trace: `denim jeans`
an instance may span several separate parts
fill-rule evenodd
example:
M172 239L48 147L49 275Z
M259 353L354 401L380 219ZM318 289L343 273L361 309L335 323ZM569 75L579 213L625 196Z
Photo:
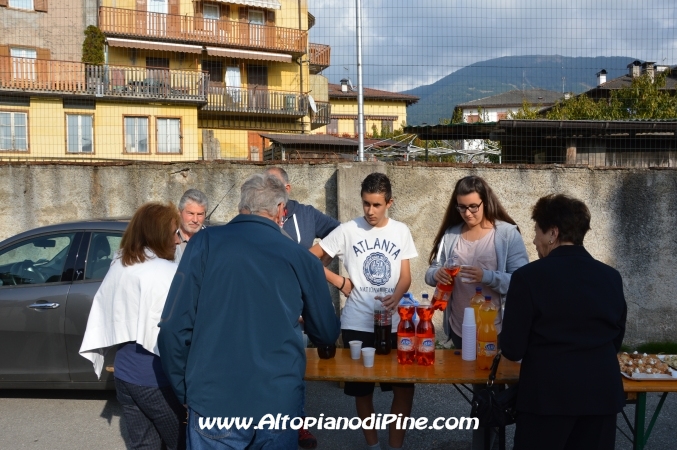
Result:
M246 450L297 450L298 431L290 429L288 425L286 430L271 430L265 429L257 430L253 429L257 422L253 422L248 430L238 429L234 426L230 429L219 429L216 425L209 429L201 429L199 423L200 414L189 408L187 431L187 450Z

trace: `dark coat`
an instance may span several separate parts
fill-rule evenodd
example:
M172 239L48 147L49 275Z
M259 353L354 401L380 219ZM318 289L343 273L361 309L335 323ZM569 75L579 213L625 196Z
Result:
M546 257L526 265L514 272L507 294L501 341L503 355L513 361L522 360L517 407L519 411L543 415L593 415L616 414L624 407L625 400L617 356L624 336L627 308L624 296L621 276L616 270L596 260L581 246L559 246Z
M271 220L255 215L240 214L223 226L211 227L201 231L190 239L171 286L162 316L158 341L162 365L179 400L204 417L253 417L256 422L266 414L298 415L303 398L306 357L298 317L303 314L306 332L312 341L321 344L333 344L339 336L340 323L335 314L321 262L307 250L283 235L279 226Z

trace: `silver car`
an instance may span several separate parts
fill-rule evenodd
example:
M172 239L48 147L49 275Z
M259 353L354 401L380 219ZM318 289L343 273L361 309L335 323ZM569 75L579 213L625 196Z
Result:
M114 389L113 374L103 370L101 380L96 379L91 362L80 356L79 352L93 298L107 272L114 254L118 247L129 219L106 219L66 223L34 229L12 237L0 243L0 388ZM105 366L111 366L115 356L112 348L106 356Z

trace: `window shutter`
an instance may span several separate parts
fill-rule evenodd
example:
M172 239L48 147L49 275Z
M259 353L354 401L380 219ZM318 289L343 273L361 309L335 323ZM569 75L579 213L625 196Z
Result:
M266 18L266 25L273 26L275 25L275 12L273 11L267 11Z
M240 7L239 10L239 20L242 21L248 21L248 8L246 7Z
M136 0L136 10L139 11L147 11L147 4L146 0Z
M36 55L38 60L47 60L51 59L51 54L50 49L41 48L37 48L36 51Z
M203 2L199 1L194 2L194 26L195 30L204 30L203 11Z
M40 12L47 12L48 10L48 0L34 0L34 10Z
M0 57L8 57L10 56L10 52L9 45L0 45Z
M226 5L221 5L221 19L224 20L229 20L230 18L230 5Z
M169 0L168 11L169 15L178 15L180 14L179 1L180 0Z
M8 5L8 0L0 0L0 6L2 6L7 7Z

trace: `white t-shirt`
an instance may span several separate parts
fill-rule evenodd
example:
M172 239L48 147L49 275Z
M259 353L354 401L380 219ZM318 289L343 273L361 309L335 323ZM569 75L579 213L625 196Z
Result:
M372 227L362 216L341 225L320 241L320 245L327 254L340 257L352 283L353 287L341 315L341 328L367 332L374 332L373 318L375 296L384 297L393 293L400 277L401 262L418 256L410 231L405 224L391 219L382 227ZM392 330L396 332L399 319L398 314L393 314Z

